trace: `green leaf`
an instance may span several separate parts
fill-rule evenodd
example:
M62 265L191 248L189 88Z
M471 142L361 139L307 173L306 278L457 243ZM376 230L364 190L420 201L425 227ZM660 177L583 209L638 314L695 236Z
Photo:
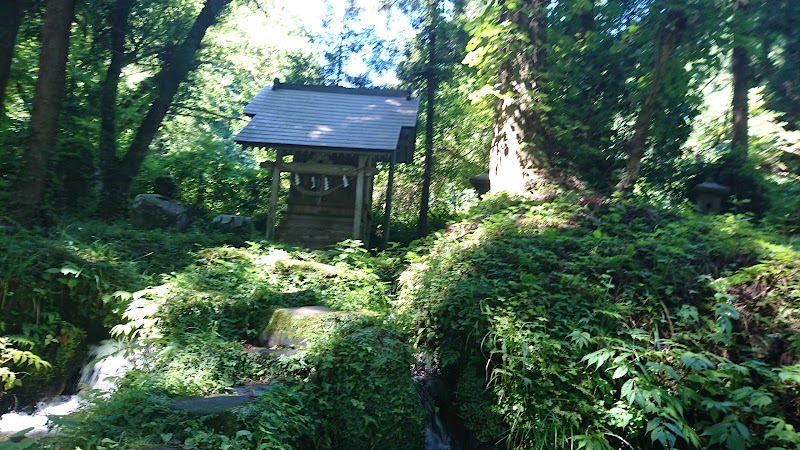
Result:
M596 365L597 369L605 363L610 358L614 355L614 351L607 349L601 349L584 356L581 360L582 362L586 361L588 365Z
M687 351L682 354L680 358L684 366L688 369L694 371L698 371L708 369L714 367L714 365L709 359L702 355L695 353Z
M626 366L620 366L616 368L612 377L613 379L617 379L627 375L628 371L628 367Z
M621 396L623 399L627 399L629 404L632 404L635 396L636 383L635 379L631 378L624 383L621 389Z

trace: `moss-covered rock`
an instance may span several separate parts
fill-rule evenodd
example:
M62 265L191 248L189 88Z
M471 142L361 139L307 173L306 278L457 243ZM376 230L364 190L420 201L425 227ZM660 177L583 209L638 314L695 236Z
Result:
M269 347L295 348L304 347L307 340L314 331L314 327L321 319L334 313L332 309L322 306L303 306L294 308L278 308L272 312L267 326L261 333L259 337L259 344Z

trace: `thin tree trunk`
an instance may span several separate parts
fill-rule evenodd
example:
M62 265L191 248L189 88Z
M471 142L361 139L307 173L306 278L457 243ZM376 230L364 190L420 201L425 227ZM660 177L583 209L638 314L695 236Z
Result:
M748 149L748 87L749 57L747 50L741 46L736 46L733 51L732 71L733 79L733 96L732 103L733 117L731 143L731 148L735 155L743 159L747 157Z
M128 30L128 23L134 0L117 0L109 13L110 33L110 42L111 58L102 87L100 109L101 121L99 137L99 155L103 186L114 183L120 163L117 153L117 136L116 121L118 87L121 73L126 61L125 48L125 40Z
M419 219L417 225L417 236L425 236L429 231L428 219L433 160L433 152L435 97L437 85L436 50L436 27L438 12L438 0L428 0L428 61L426 73L426 112L425 157Z
M742 45L736 45L733 50L731 71L733 79L732 120L731 148L733 155L743 162L747 158L748 150L748 120L749 116L748 105L749 73L750 58L747 48ZM734 4L734 24L739 24L734 33L734 41L742 34L747 34L747 11L750 0L737 0Z
M23 167L14 186L9 206L9 216L22 225L28 227L41 223L43 216L44 197L48 179L50 159L57 140L58 120L63 100L70 33L76 0L48 0L46 10L42 36L42 46L40 55L38 76L36 85L30 122L30 133L26 143L23 155Z
M10 70L19 29L25 12L26 0L4 0L0 2L0 118L4 110L5 98L5 93L10 74Z
M677 45L680 32L677 27L671 27L660 32L658 49L651 83L647 94L642 103L640 111L634 126L634 132L624 145L628 158L624 175L616 186L616 190L620 192L626 192L630 190L637 179L646 147L646 143L655 109L656 102L670 58Z
M146 115L137 130L126 153L111 172L111 176L104 176L104 183L101 194L100 212L107 217L115 217L121 215L127 208L127 197L134 178L138 173L151 143L159 129L171 105L180 85L194 68L195 57L201 46L201 42L208 28L215 23L223 10L232 0L206 0L202 10L195 20L185 40L168 55L158 76L155 97Z
M490 152L490 179L492 192L506 191L514 193L525 193L535 191L539 185L554 179L548 151L557 149L557 144L545 125L535 97L539 89L536 78L546 65L544 48L545 30L544 15L550 0L526 0L525 6L512 13L507 13L503 19L515 23L527 36L530 42L518 42L516 47L508 45L509 58L501 63L498 71L497 80L503 95L496 101L493 122L494 135Z

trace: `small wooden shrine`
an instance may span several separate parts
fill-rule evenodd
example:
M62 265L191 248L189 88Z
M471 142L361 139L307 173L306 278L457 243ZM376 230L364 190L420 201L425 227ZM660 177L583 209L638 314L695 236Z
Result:
M313 248L322 248L348 238L368 242L372 231L371 214L374 176L377 172L377 162L389 162L389 174L383 228L384 237L388 238L394 168L395 163L412 163L413 157L419 100L403 90L352 88L284 83L275 80L274 85L265 87L243 111L252 119L234 139L243 146L271 148L276 149L276 160L262 163L262 167L272 171L272 186L266 238ZM281 175L288 172L290 188L287 199L287 207L276 228L277 205Z

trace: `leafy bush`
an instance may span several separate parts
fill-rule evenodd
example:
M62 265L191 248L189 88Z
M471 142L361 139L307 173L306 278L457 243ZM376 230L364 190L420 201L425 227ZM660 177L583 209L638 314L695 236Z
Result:
M139 339L137 344L155 348L142 372L131 372L110 400L95 404L88 410L95 420L87 427L72 422L66 443L93 448L134 448L166 443L178 443L186 448L421 448L424 437L423 415L409 369L413 359L411 346L387 328L388 301L385 284L375 272L388 270L387 260L373 258L357 243L349 241L330 253L310 252L251 244L248 248L218 247L205 249L194 254L194 262L181 271L165 277L165 284L131 293L119 292L114 294L127 303L126 323L114 327L115 335ZM252 351L242 342L256 337L267 323L274 308L313 304L327 305L341 310L310 323L308 348L294 356L274 356ZM225 392L234 385L270 381L273 387L252 402L225 415L224 419L188 417L169 411L168 420L181 423L180 427L164 423L159 429L157 416L171 397L200 396ZM153 396L153 409L122 418L116 411L129 396ZM77 437L88 431L101 437L88 442Z
M326 329L317 342L312 343L304 363L311 367L307 388L311 394L310 408L318 415L324 437L323 448L374 449L418 449L424 446L423 412L409 369L414 360L411 347L394 333L380 325L380 320L368 317L338 318L324 322L320 328Z
M110 449L115 448L139 448L166 443L161 438L184 431L186 419L185 413L169 410L167 393L149 375L132 371L122 380L117 390L108 398L97 397L75 413L56 420L55 424L61 426L56 448Z
M116 289L137 287L143 280L130 265L119 261L104 247L94 242L81 242L63 232L52 236L25 231L6 230L0 233L0 329L6 342L15 341L40 359L34 361L48 361L50 365L34 364L32 370L3 362L4 379L12 382L17 400L23 404L36 402L49 396L61 394L67 377L76 371L84 352L87 339L99 340L106 335L107 326L119 321L124 304L110 295Z
M793 355L799 307L795 274L800 267L799 252L754 229L743 216L699 217L690 212L669 212L628 204L619 204L593 211L564 202L512 206L479 222L453 226L450 233L439 235L425 254L411 254L396 304L401 324L413 333L419 346L455 374L485 370L495 407L473 416L479 409L465 407L483 394L469 392L469 383L460 383L458 397L465 422L481 437L506 438L514 448L616 448L755 447L792 447L800 442L795 416L786 411L798 401L797 365ZM495 412L502 416L507 431L501 435L490 425ZM744 299L740 294L754 289L762 295Z
M162 329L172 337L182 340L186 335L201 333L211 330L228 339L241 340L253 340L268 323L271 310L275 308L311 305L324 305L336 310L357 311L387 311L389 303L386 294L387 286L375 273L349 265L347 259L356 257L335 258L336 265L326 264L314 259L323 259L310 253L297 252L293 254L276 247L261 248L257 243L248 248L219 247L206 249L198 253L195 262L187 270L167 277L164 293L160 294L160 309L158 313ZM360 255L362 263L368 256Z
M183 233L161 230L135 230L123 223L113 224L85 221L58 229L32 232L7 228L0 231L0 325L7 350L10 339L16 343L13 348L39 358L31 361L49 362L28 367L8 361L2 362L3 380L12 383L16 403L32 403L61 393L67 378L78 369L87 342L96 342L106 337L109 329L120 322L122 314L132 297L114 294L120 291L136 291L157 280L156 275L182 268L194 260L192 252L199 245L215 245L237 238L211 233L196 229ZM4 397L3 404L12 399Z
M18 379L18 372L13 371L10 365L14 365L18 367L33 366L37 368L49 368L50 364L31 352L26 350L21 350L19 347L31 346L28 342L12 337L0 336L0 387L6 391L16 386L20 386L22 381Z
M247 354L239 342L222 341L211 335L190 337L191 342L183 348L169 347L162 353L153 371L159 374L158 384L169 395L175 397L184 397L201 396L223 392L228 388L253 380L261 380L265 371L259 367L262 359L256 354Z

